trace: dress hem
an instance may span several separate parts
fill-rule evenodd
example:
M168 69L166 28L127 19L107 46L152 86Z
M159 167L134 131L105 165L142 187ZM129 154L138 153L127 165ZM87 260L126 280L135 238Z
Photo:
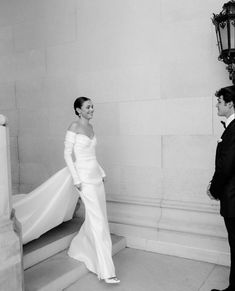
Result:
M116 277L116 274L111 275L106 277L106 276L104 277L100 275L99 274L99 273L93 270L86 261L81 259L78 257L70 255L68 251L67 255L68 253L68 256L74 259L80 261L78 262L84 263L86 267L88 270L96 275L97 275L98 279L101 280L108 279L114 277Z

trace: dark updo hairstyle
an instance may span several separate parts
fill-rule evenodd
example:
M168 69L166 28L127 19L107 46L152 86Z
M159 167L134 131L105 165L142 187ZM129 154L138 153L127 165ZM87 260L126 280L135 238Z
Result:
M215 93L215 96L218 97L223 96L223 100L226 102L224 103L233 102L233 103L235 107L235 87L233 84L232 86L224 87L219 90Z
M92 100L90 98L86 97L79 97L75 100L74 105L75 114L79 116L79 114L76 110L78 107L80 110L84 102Z

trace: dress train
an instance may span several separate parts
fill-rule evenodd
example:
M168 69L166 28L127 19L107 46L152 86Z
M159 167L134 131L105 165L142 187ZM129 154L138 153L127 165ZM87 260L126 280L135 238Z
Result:
M73 185L71 176L67 167L65 167L59 171L41 185L31 192L27 194L18 194L13 196L13 207L15 210L15 214L22 227L22 235L23 245L39 237L44 233L65 221L72 219L76 204L79 197L79 193L75 189Z

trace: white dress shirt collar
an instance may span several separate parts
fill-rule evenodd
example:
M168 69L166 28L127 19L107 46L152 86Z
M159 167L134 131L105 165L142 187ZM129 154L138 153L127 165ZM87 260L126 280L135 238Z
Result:
M226 129L230 123L235 119L235 114L234 113L230 115L226 120Z

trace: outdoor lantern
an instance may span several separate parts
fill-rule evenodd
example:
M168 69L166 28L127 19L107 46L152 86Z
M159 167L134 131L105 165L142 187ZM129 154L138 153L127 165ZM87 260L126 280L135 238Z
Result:
M223 10L218 14L213 14L212 22L215 26L216 33L219 51L219 60L221 60L228 65L227 69L229 72L229 77L235 85L235 0L231 0L223 5Z

